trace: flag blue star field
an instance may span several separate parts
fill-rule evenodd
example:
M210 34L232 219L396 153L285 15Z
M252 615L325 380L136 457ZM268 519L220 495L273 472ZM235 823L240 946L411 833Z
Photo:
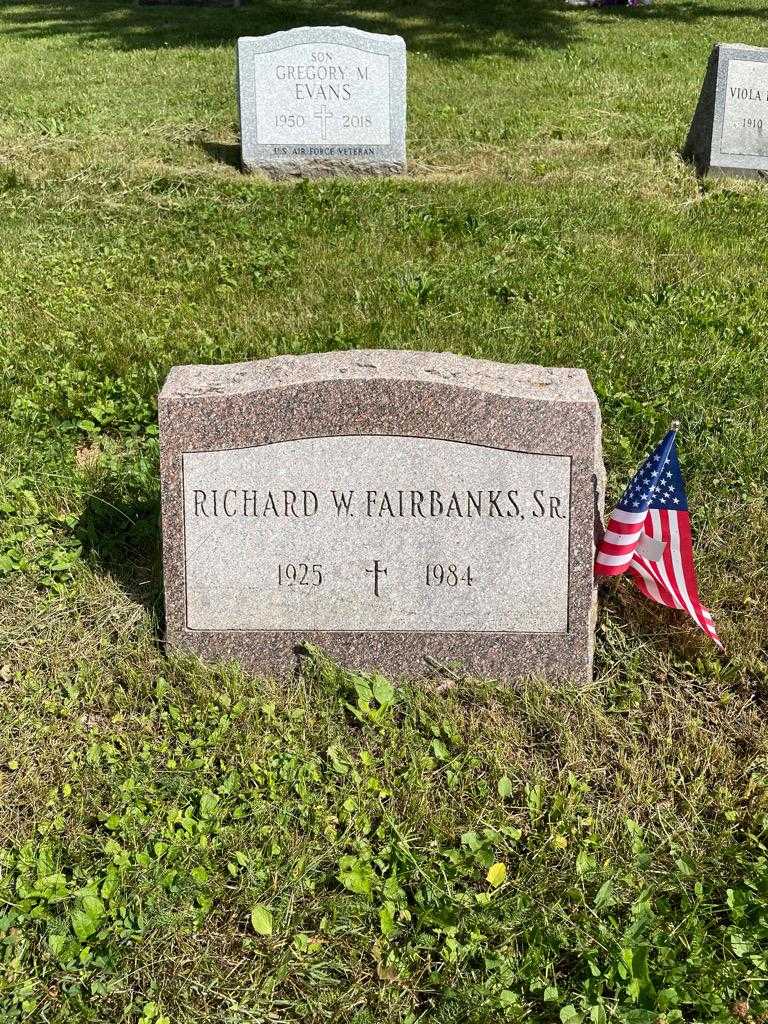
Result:
M630 482L609 521L605 535L598 548L595 569L596 575L615 576L628 572L638 587L646 596L660 604L687 612L697 624L718 646L722 647L711 616L699 599L695 570L687 499L676 450L676 430L672 429L644 463Z

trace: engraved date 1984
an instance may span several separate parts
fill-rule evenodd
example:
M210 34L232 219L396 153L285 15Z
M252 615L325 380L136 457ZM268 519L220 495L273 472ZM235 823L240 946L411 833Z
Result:
M445 565L440 563L426 563L426 586L441 586L456 587L462 585L470 587L477 581L472 574L471 566L463 567L452 564Z

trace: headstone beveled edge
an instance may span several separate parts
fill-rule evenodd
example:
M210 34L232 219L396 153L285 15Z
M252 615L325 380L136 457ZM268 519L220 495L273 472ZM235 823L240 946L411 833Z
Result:
M244 172L261 172L276 179L295 177L323 177L335 175L364 175L379 176L403 174L406 170L407 72L406 45L402 36L370 32L347 26L304 26L276 32L263 36L242 36L236 42L236 75L241 151L241 165ZM387 56L390 60L390 145L377 145L375 157L336 156L319 158L295 156L276 156L271 145L256 142L256 80L249 56L301 44L331 44L335 43Z
M395 677L423 678L429 674L425 654L440 662L459 660L472 675L510 679L530 675L587 680L591 677L597 603L593 570L595 542L601 528L605 486L599 405L584 370L494 363L441 353L360 350L285 357L225 366L181 366L172 368L159 397L164 565L167 639L169 646L191 650L206 660L237 660L256 674L285 676L294 668L297 647L306 641L317 644L350 668L377 670ZM286 440L351 434L425 436L571 458L568 632L555 634L376 632L246 632L186 630L185 622L185 571L182 453L238 448Z
M682 153L683 158L693 163L700 175L755 178L762 179L768 178L768 156L740 155L721 152L721 146L727 97L728 68L731 61L741 59L768 63L768 48L756 47L747 44L717 43L712 49L697 104Z

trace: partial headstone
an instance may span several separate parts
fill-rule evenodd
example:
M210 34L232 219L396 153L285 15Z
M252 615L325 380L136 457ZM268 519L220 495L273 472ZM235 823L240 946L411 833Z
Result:
M294 668L298 646L309 640L351 667L416 678L430 674L430 661L465 668L469 673L497 678L532 676L590 678L596 605L593 572L595 534L601 517L604 489L599 406L584 370L492 363L446 354L391 351L358 351L282 357L236 365L174 367L159 399L167 641L207 659L236 659L254 673L284 675Z
M713 48L702 89L683 153L684 157L694 162L700 173L721 176L768 177L768 49L736 44L720 43Z
M402 37L372 33L346 27L297 28L260 37L241 37L237 43L238 86L243 170L260 170L275 177L363 174L386 175L405 171L406 75L406 49Z

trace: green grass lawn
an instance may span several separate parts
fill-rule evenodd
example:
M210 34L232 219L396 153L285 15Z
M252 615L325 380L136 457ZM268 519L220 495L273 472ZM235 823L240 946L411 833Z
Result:
M127 0L4 1L0 7L0 846L0 1021L157 1024L343 1021L370 1024L516 1021L651 1024L765 1018L768 1008L768 409L768 185L699 179L678 157L713 42L768 43L768 18L759 0L659 0L651 11L569 11L553 0L414 0L400 3L255 0L237 11L134 6ZM729 652L723 658L686 618L647 603L622 580L603 593L594 684L445 682L406 686L354 676L312 651L294 680L280 685L163 652L156 394L171 365L358 347L448 350L482 358L586 367L602 404L610 502L673 417L683 421L679 444L691 502L701 589ZM404 35L409 49L409 173L404 179L270 184L236 170L235 37L309 23L341 23Z

